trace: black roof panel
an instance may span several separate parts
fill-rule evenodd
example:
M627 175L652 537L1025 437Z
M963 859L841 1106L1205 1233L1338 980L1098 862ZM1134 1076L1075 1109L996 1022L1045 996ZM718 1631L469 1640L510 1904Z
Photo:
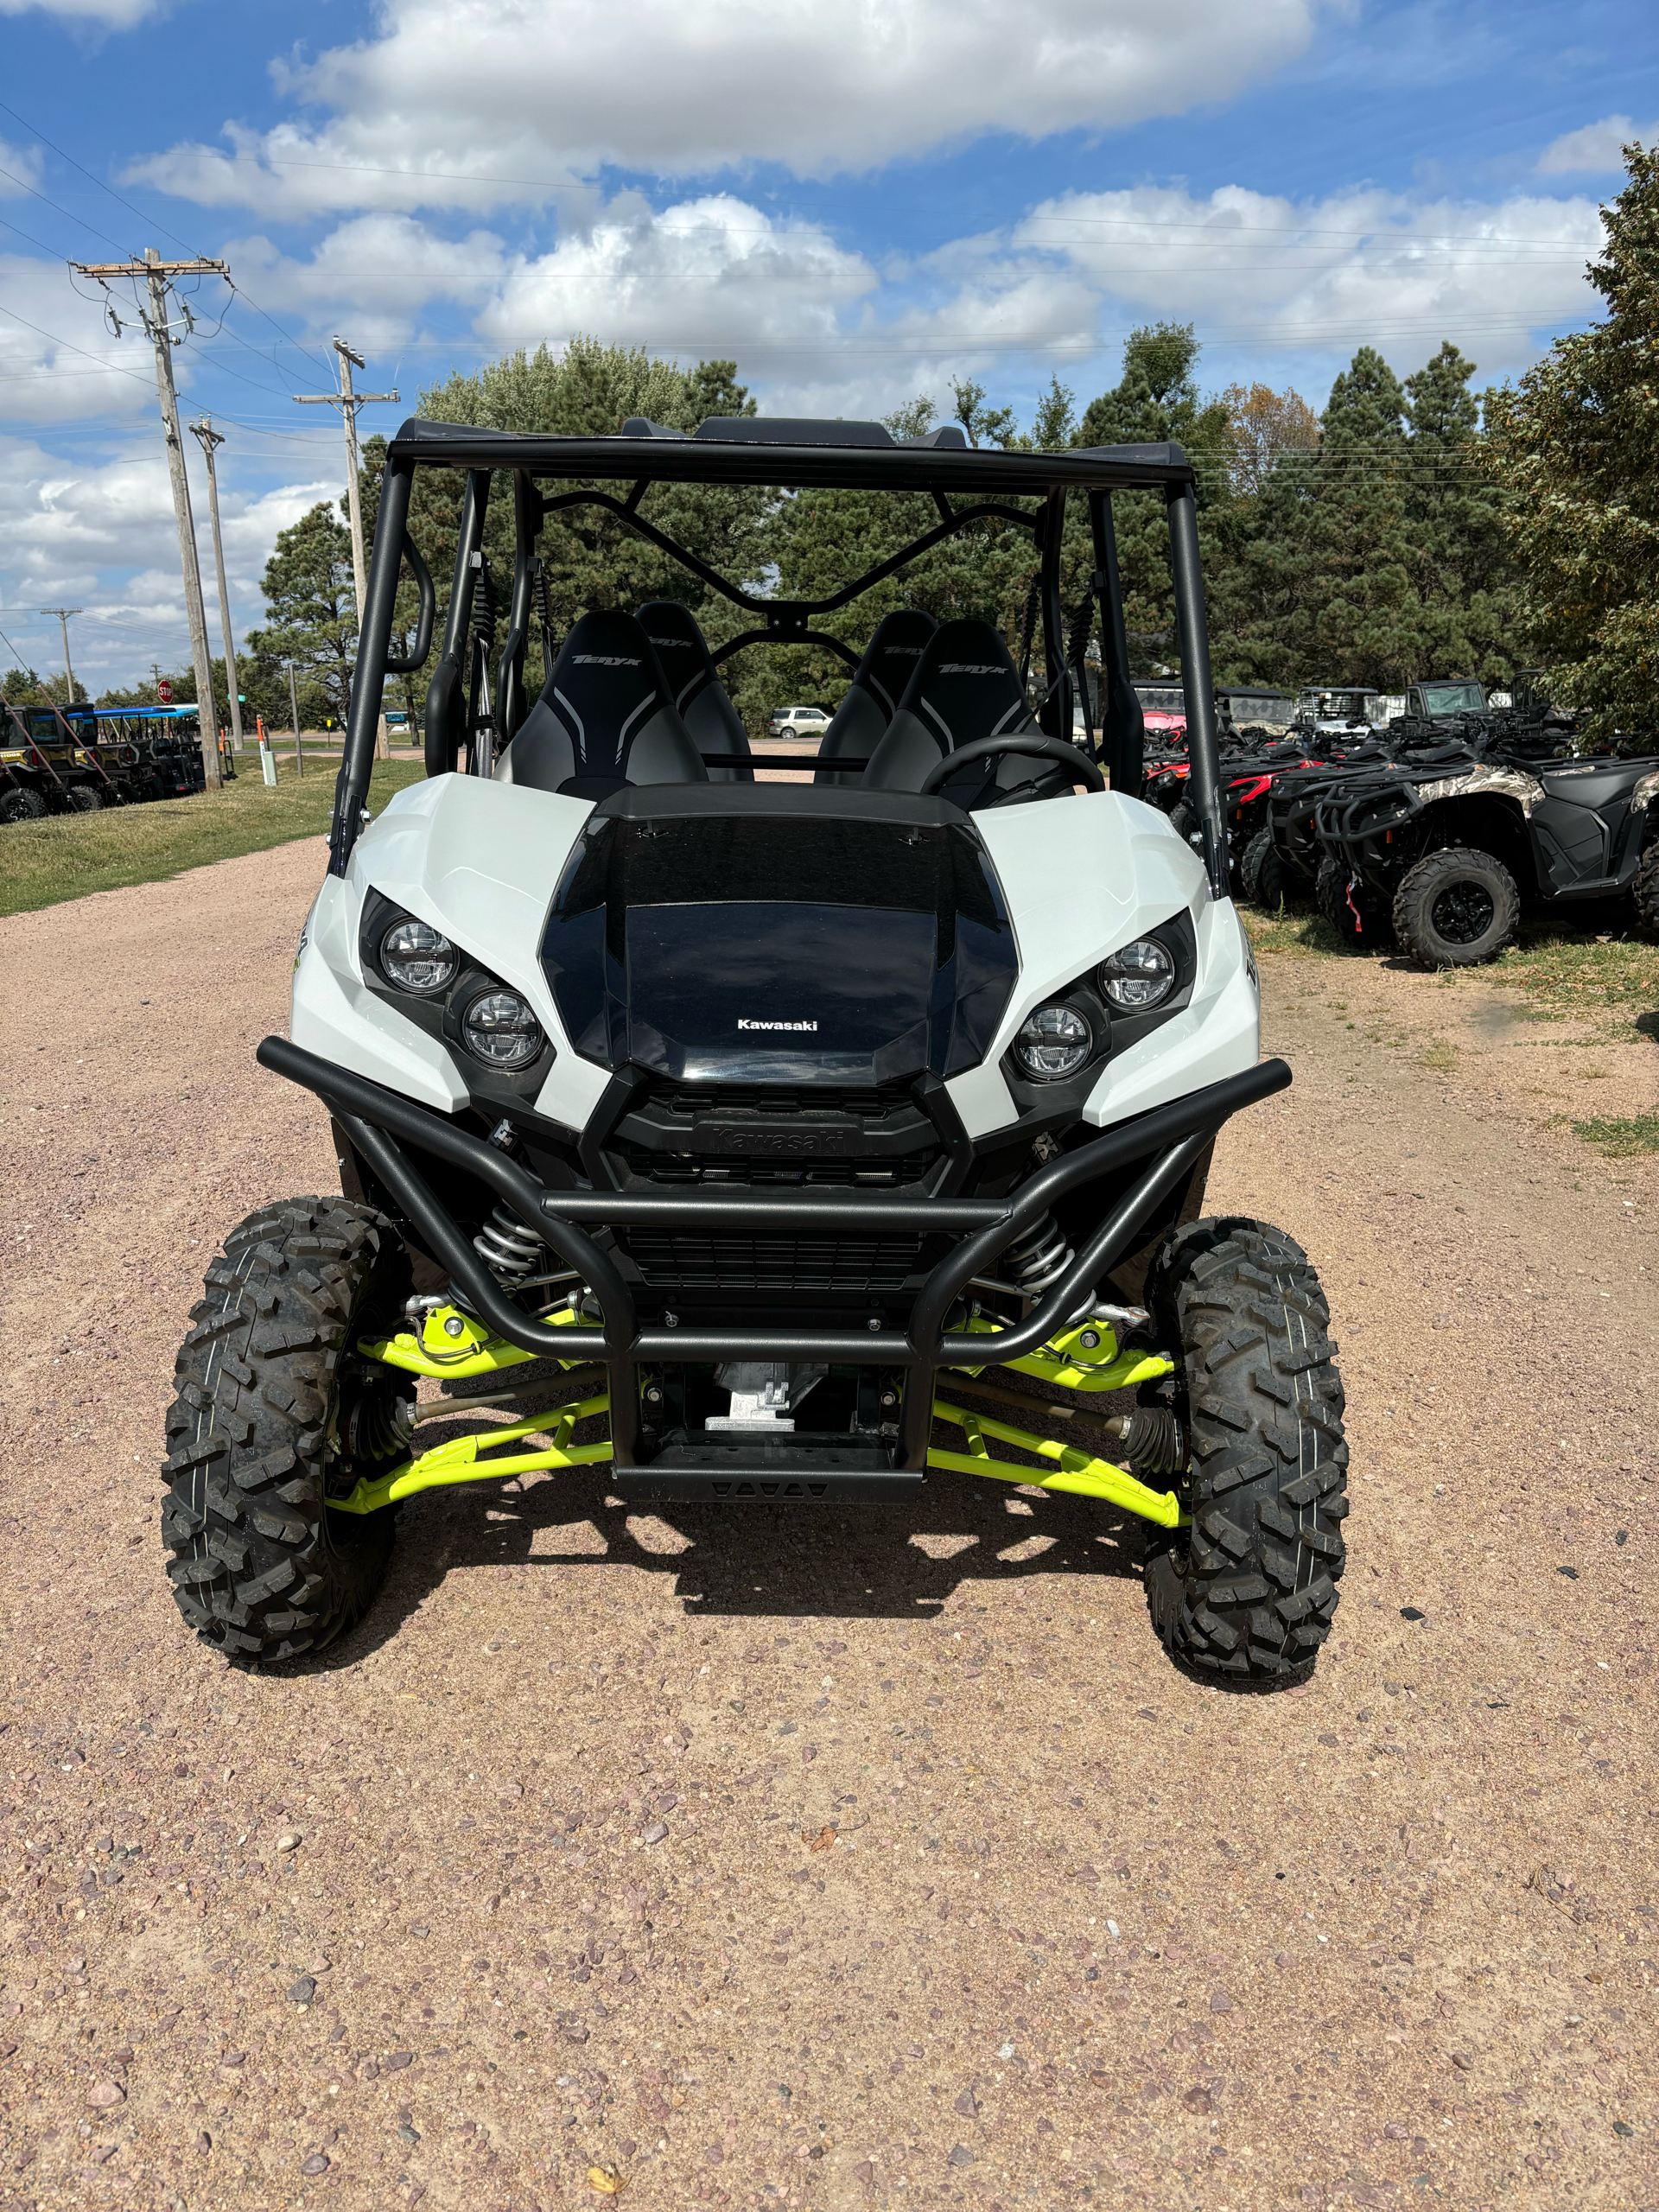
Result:
M620 436L532 435L410 418L391 442L391 457L430 466L524 471L537 479L693 481L920 491L989 498L1041 495L1055 486L1155 488L1192 482L1192 468L1179 444L1128 445L1039 453L968 448L965 445L893 442L880 424L810 422L790 418L712 418L690 440L632 419Z

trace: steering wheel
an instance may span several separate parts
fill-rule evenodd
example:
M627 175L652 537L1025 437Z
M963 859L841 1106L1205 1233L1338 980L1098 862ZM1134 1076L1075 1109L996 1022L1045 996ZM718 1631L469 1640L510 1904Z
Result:
M1006 753L1051 759L1064 765L1092 792L1103 792L1107 787L1101 768L1080 749L1061 740L1036 734L1018 734L981 740L948 753L928 773L920 787L920 796L933 795L963 766Z

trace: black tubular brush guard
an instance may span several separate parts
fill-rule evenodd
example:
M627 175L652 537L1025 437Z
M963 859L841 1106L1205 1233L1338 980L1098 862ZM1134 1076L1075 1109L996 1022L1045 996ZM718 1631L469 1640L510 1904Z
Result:
M639 1364L744 1360L880 1364L906 1371L895 1471L919 1478L926 1463L935 1369L979 1365L1029 1356L1077 1313L1160 1201L1179 1183L1231 1115L1289 1086L1292 1070L1277 1058L1146 1112L1040 1169L1014 1192L1000 1199L701 1187L687 1190L550 1190L498 1149L424 1107L281 1038L267 1037L257 1050L260 1065L316 1093L476 1316L504 1339L537 1356L596 1357L607 1363L614 1466L621 1477L640 1465ZM611 1257L584 1230L648 1225L711 1229L881 1230L950 1234L958 1240L923 1282L905 1331L640 1326L632 1291ZM405 1147L463 1169L487 1185L586 1282L601 1310L599 1326L549 1326L527 1316L508 1296L462 1230L438 1203ZM947 1330L949 1314L971 1283L1058 1198L1114 1170L1145 1158L1147 1166L1025 1320L991 1334Z

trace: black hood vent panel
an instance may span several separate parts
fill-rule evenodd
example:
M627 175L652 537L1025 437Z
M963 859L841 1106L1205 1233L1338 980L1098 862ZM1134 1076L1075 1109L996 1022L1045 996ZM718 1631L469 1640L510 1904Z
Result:
M629 791L591 817L562 876L543 944L543 967L567 1033L581 1055L613 1071L632 1065L671 1084L887 1092L928 1071L944 1079L985 1059L1018 976L1017 949L1000 884L972 825L953 808L906 800L891 807L869 795L781 787L722 788L720 807L645 806L655 792Z

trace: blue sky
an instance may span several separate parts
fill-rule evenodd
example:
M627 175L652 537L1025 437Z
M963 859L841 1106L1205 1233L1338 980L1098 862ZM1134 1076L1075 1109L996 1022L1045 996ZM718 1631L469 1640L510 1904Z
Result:
M449 369L580 330L690 359L733 354L766 410L872 415L971 372L1024 416L1055 372L1084 401L1115 379L1124 332L1161 316L1196 324L1207 386L1260 378L1321 404L1334 372L1365 341L1407 372L1450 337L1497 380L1595 311L1583 274L1624 136L1659 137L1659 35L1650 4L1389 4L1389 0L302 0L276 12L180 0L0 0L0 630L43 672L61 665L53 604L73 605L77 675L96 687L187 660L181 592L148 343L109 331L95 288L73 281L65 261L188 247L229 260L236 294L210 279L192 301L198 327L175 357L183 406L214 417L237 634L262 618L257 580L276 531L344 480L337 416L290 398L330 385L335 331L367 356L366 389L399 389L404 404L365 411L364 427L390 429ZM189 445L210 601L203 479Z

